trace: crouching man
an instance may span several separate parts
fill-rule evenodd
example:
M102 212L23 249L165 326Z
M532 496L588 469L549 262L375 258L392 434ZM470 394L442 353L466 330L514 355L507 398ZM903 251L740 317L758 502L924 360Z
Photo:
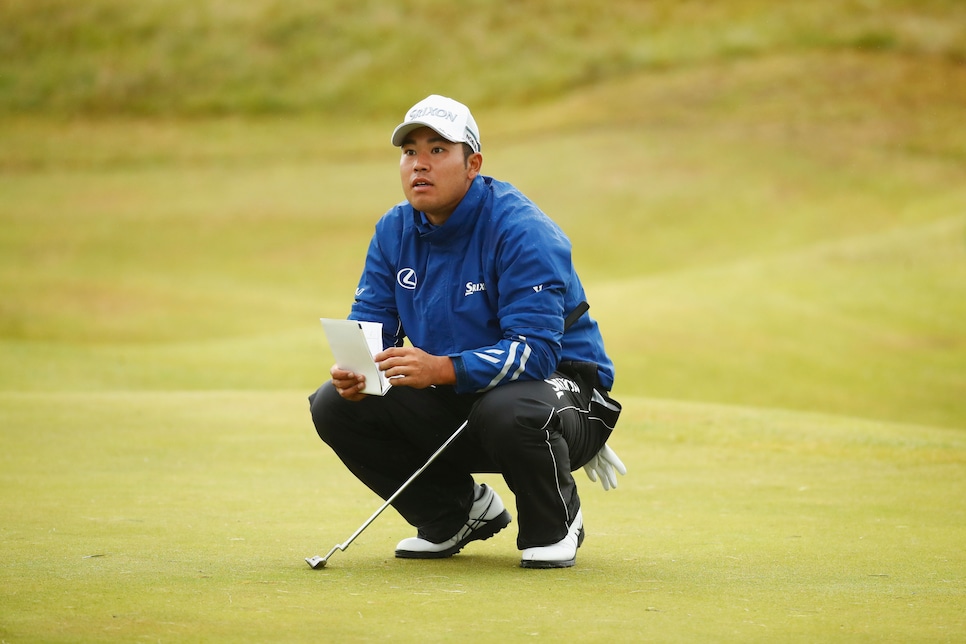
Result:
M434 94L413 106L391 136L392 144L400 148L400 174L405 200L388 211L376 225L349 318L383 323L383 350L374 359L393 385L384 397L361 394L365 378L334 365L330 379L310 397L312 418L318 433L354 475L383 499L389 498L466 419L469 423L457 439L392 504L416 530L416 536L400 541L395 557L421 559L451 557L472 541L490 538L509 524L512 518L494 489L475 483L473 473L500 473L515 496L521 565L526 568L573 567L584 533L580 499L572 472L583 467L608 490L625 467L606 444L622 408L609 395L615 375L596 322L584 312L585 293L572 262L570 240L549 217L512 185L481 174L482 158L479 128L466 105Z

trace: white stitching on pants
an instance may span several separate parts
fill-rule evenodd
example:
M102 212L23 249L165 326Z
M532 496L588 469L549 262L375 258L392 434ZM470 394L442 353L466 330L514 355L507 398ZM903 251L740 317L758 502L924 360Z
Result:
M563 495L559 485L559 480L557 475L558 467L550 442L549 430L546 429L549 425L552 418L557 414L557 410L554 409L541 429L545 431L546 438L545 440L553 465L553 476L555 484L566 518L566 524L569 526L571 519L569 512L569 508Z

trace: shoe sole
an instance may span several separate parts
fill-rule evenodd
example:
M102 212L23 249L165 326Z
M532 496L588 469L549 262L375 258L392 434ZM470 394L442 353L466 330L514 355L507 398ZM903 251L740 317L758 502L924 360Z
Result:
M575 559L569 559L571 560L557 561L527 560L522 560L520 566L527 569L556 569L572 567L575 565Z
M488 539L507 527L511 522L511 515L505 509L500 515L488 521L478 529L470 532L464 539L448 549L437 551L425 551L395 550L395 557L407 559L438 559L451 557L472 541Z

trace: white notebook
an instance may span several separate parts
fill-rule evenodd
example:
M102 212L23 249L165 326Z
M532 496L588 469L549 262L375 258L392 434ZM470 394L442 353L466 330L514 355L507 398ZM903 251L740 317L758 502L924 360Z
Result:
M384 395L391 386L388 379L376 366L373 356L382 351L382 323L340 319L319 318L325 333L336 364L341 368L365 376L366 382L362 393L376 395Z

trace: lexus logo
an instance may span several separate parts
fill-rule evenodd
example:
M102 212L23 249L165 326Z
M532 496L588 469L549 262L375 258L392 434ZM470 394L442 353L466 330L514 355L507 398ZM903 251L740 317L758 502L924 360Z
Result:
M417 277L413 268L403 268L397 274L397 281L399 285L408 290L415 290L417 283Z

